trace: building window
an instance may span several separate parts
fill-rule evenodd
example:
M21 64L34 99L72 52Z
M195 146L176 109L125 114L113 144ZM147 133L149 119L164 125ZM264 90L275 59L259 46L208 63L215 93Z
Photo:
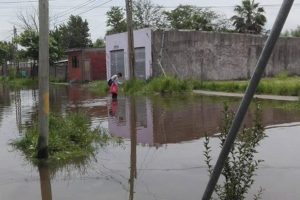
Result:
M73 56L72 59L72 67L75 68L80 67L78 65L78 61L77 56Z
M146 65L145 52L145 47L137 47L139 48L135 48L135 74L136 78L141 79L146 79L146 72L145 74L146 68L145 70Z
M124 69L124 50L122 49L120 50L116 50L110 51L110 55L111 69L110 68L111 75L113 75L119 72L120 72L124 75L125 70Z

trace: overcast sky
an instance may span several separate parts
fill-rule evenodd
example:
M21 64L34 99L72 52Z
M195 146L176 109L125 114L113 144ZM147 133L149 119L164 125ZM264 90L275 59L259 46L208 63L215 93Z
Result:
M50 4L50 15L51 21L50 23L52 27L57 24L66 22L68 18L71 14L80 16L88 21L92 40L94 41L99 37L103 38L106 31L106 16L105 14L111 6L125 6L125 0L49 0ZM0 0L0 40L11 40L13 33L13 25L18 23L17 14L22 12L25 16L27 13L32 13L34 9L37 9L38 1L36 0ZM165 0L152 0L152 2L163 6L167 9L172 9L181 4L188 4L203 7L211 6L213 10L217 11L219 13L224 15L229 18L234 14L233 9L235 5L240 4L241 0ZM260 5L264 7L266 11L267 21L266 29L271 29L278 11L283 0L255 0L261 4ZM288 29L293 29L300 25L300 0L295 0L294 5L288 18L285 25L284 30ZM17 26L18 32L22 31Z

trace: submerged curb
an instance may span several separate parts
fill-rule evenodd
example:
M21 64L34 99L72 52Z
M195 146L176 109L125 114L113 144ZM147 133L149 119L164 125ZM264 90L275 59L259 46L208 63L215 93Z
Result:
M221 92L211 91L197 90L193 90L194 93L203 95L212 96L220 96L233 97L237 97L241 98L245 95L242 93L235 93ZM263 99L273 100L286 101L299 101L299 97L295 96L288 96L270 95L254 95L254 98Z

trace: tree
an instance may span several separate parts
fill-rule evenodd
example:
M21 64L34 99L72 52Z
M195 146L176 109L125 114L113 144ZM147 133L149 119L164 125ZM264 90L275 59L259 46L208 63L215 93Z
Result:
M52 46L49 46L57 49L55 51L57 54L57 58L60 59L64 57L65 53L65 51L68 47L66 43L63 39L63 35L62 31L58 28L57 27L53 29L55 30L51 30L49 34L50 38L50 45L52 42ZM51 55L50 56L51 58Z
M169 21L172 28L175 29L184 29L195 30L212 31L214 28L213 21L217 19L218 15L213 11L206 9L197 8L197 7L189 5L179 5L178 7L171 11L166 11L165 13Z
M30 59L34 61L35 62L37 62L39 57L39 37L38 32L37 32L33 30L26 30L20 34L17 39L17 43L18 43L26 49L20 50L20 55L22 59ZM49 39L49 49L50 63L52 63L56 61L61 58L61 51L58 46L58 42L54 39L56 38L50 36Z
M290 37L300 37L300 26L296 26L298 27L295 29L291 29L290 31L286 30L283 34L283 36Z
M101 38L99 38L93 43L93 47L98 48L104 48L105 46L105 41Z
M10 42L0 41L0 65L4 65L7 61L11 61L13 58L14 45Z
M265 12L263 7L259 7L259 3L255 3L254 0L243 0L241 5L239 5L235 6L234 10L237 14L238 15L234 15L231 19L233 22L234 27L235 25L235 30L240 33L244 33L259 34L261 33L266 22L266 18L264 15Z
M36 32L40 31L39 30L38 23L39 25L38 18L39 18L37 12L38 14L37 10L33 9L33 11L29 13L27 11L25 15L23 12L17 14L17 17L19 21L18 26L23 30L32 30Z
M297 26L297 28L293 30L290 31L290 35L293 37L300 37L300 26Z
M92 45L90 38L88 23L85 19L83 22L83 19L79 16L70 15L68 23L64 24L59 27L57 31L59 32L58 35L60 34L60 41L63 42L63 46L65 49L70 48L83 48L88 47Z
M25 59L31 59L35 61L39 60L38 59L38 56L39 40L38 32L34 31L35 30L28 29L23 32L18 36L17 41L21 46L25 47L25 50L22 51L22 58Z
M133 18L134 28L137 29L149 27L156 28L163 28L167 26L167 21L166 16L162 7L163 6L156 5L151 2L151 0L138 0L133 2ZM107 17L107 27L109 27L106 34L108 35L117 33L126 32L127 30L127 26L124 9L120 7L113 7L106 13Z
M8 75L7 62L13 60L14 50L14 45L12 43L8 42L4 42L0 41L0 65L2 65L2 69L1 67L2 73L5 77L6 76Z
M136 30L137 29L149 27L156 28L163 28L167 26L167 20L163 10L162 6L156 5L151 2L151 0L139 0L133 2L133 19Z
M109 28L106 33L108 35L117 33L126 32L127 30L127 25L125 17L125 13L123 8L114 6L106 13L107 19L106 23Z

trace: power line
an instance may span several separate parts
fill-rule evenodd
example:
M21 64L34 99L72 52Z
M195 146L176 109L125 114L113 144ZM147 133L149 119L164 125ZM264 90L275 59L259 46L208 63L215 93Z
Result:
M103 3L93 7L89 9L82 12L75 14L77 15L86 14L84 13L90 12L90 11L100 7L114 0L109 0L105 2L103 2ZM62 20L55 23L59 24L67 20L68 19L66 19Z
M33 0L30 0L26 1L0 1L0 4L13 4L28 3L36 3L39 1ZM51 1L57 1L55 0L48 0Z
M89 9L80 13L77 14L80 15L88 12L97 8L101 7L101 6L106 4L114 0L109 0L99 5Z
M87 5L96 1L97 0L88 0L83 3L77 5L73 7L68 9L65 11L61 12L56 15L50 18L57 17L55 18L60 18L66 15L71 13L76 10L80 9Z
M237 5L220 5L216 6L214 5L210 5L208 6L196 6L194 7L203 8L233 8ZM70 10L74 8L70 8L70 6L57 5L52 5L50 10L61 9L65 9ZM280 7L280 4L262 4L259 6L264 7ZM10 6L0 7L0 9L16 8L12 5L8 5ZM176 8L179 6L163 6L159 5L163 8ZM124 5L115 5L114 6L126 8L125 7ZM111 6L104 6L101 8L111 8ZM292 7L300 6L300 3L296 4ZM87 6L87 8L91 8L94 6ZM27 5L25 6L30 7L32 7L33 6ZM62 11L62 12L58 14L60 14L65 12L66 11ZM82 5L80 4L76 6L75 7ZM13 2L16 3L21 3L19 2ZM38 2L36 1L31 1L34 2ZM57 0L53 0L51 1L55 1ZM90 1L92 0L88 0ZM0 3L2 3L1 1ZM81 3L83 4L85 3ZM24 7L23 5L22 7Z

